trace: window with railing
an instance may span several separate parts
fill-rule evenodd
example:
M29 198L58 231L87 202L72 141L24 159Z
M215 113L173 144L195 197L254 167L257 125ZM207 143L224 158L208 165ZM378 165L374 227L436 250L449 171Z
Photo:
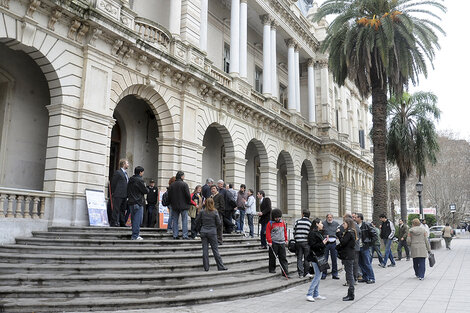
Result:
M263 91L263 87L262 83L263 79L263 70L257 66L255 68L255 90L260 93L264 92Z
M224 45L223 65L224 67L224 72L226 73L230 73L230 45L226 43Z

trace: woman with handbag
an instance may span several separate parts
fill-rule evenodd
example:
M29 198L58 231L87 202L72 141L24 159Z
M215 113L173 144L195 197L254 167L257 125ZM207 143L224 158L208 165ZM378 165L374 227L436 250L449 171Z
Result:
M419 280L423 280L425 275L425 262L428 255L431 251L431 248L427 237L427 233L425 228L421 226L419 219L415 218L412 222L412 227L409 231L407 239L407 243L410 248L411 252L411 256L413 260L413 264L415 275Z
M203 203L202 199L201 190L202 192L202 187L201 185L197 185L194 191L191 195L191 205L189 210L188 211L188 215L190 216L191 220L191 234L190 238L195 239L196 239L197 233L196 228L196 224L195 220L197 215L201 211Z
M355 284L354 275L355 246L356 241L358 237L355 227L354 222L351 218L345 218L342 225L344 229L344 232L341 232L338 228L337 232L340 243L336 248L338 251L338 256L342 261L346 274L346 278L348 286L348 293L346 297L343 297L343 301L350 301L354 300L354 293L355 289L354 284Z
M315 275L308 290L306 299L311 302L315 302L315 300L325 300L326 297L319 295L319 286L323 270L327 269L328 263L324 256L325 245L328 241L328 235L325 239L321 233L323 226L322 221L316 217L312 222L309 234L308 235L308 244L310 248L310 253L308 254L307 261L311 261L314 269Z

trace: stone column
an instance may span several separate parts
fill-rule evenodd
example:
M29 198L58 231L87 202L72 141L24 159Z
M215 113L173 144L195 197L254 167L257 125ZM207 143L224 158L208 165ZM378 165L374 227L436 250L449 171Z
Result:
M329 123L330 122L329 113L329 80L328 61L325 60L320 63L321 69L321 97L322 115L321 122L325 123Z
M240 5L240 56L239 54L240 60L240 78L247 80L247 0L241 0Z
M240 185L245 183L245 170L247 161L245 158L239 157L225 157L226 171L226 181L233 184L238 187Z
M174 36L178 37L180 36L181 20L181 0L174 0L170 1L170 10L169 29L170 33Z
M271 200L273 209L278 207L277 190L277 174L278 170L276 167L266 166L260 166L260 187L265 193L267 198L268 196Z
M206 52L207 50L207 35L208 15L208 0L201 0L201 14L200 35L200 48L201 50Z
M261 16L262 21L263 25L263 95L269 97L271 94L271 54L271 22L272 22L270 16L266 14L266 15Z
M288 48L288 109L291 110L295 110L296 108L296 98L295 93L296 95L295 80L295 54L294 50L295 42L293 39L290 39L286 41Z
M272 97L277 99L278 97L278 90L277 69L277 63L276 42L276 31L277 23L273 21L271 25L271 43L270 41L271 49L271 91Z
M231 11L230 36L230 74L237 76L239 75L239 66L240 34L240 0L232 0Z
M287 178L288 192L288 214L296 218L300 218L301 212L301 176L293 174L288 174L286 178Z
M299 55L299 51L298 44L295 48L294 56L295 58L295 96L296 110L299 114L301 112L300 99L300 78Z
M315 123L315 86L314 65L314 60L309 58L308 63L308 110L309 122L311 123Z

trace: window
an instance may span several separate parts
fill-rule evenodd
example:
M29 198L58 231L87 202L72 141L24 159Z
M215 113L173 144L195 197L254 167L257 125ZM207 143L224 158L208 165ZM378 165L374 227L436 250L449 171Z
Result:
M264 92L263 91L263 87L262 83L263 77L263 73L262 69L260 69L257 65L255 68L255 90L260 93Z
M337 131L341 130L339 128L339 110L336 110L336 127Z
M361 148L364 149L365 149L365 135L364 130L359 130L359 143Z
M283 106L286 110L288 107L288 100L287 87L281 84L279 86L279 101Z
M225 43L224 46L224 58L223 60L224 72L229 73L230 73L230 48L229 44Z

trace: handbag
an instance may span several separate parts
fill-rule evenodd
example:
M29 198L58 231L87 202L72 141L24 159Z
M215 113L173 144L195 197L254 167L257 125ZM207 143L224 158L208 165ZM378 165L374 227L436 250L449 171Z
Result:
M192 218L196 218L197 214L197 208L193 205L191 205L188 211L188 215Z
M326 257L324 256L317 258L317 264L319 268L320 272L323 272L329 269L330 269L330 265L329 265Z
M435 262L435 257L433 253L429 253L428 260L429 258L429 266L432 267L434 266L436 261Z
M296 253L296 243L295 239L290 239L288 242L288 250L292 253Z

